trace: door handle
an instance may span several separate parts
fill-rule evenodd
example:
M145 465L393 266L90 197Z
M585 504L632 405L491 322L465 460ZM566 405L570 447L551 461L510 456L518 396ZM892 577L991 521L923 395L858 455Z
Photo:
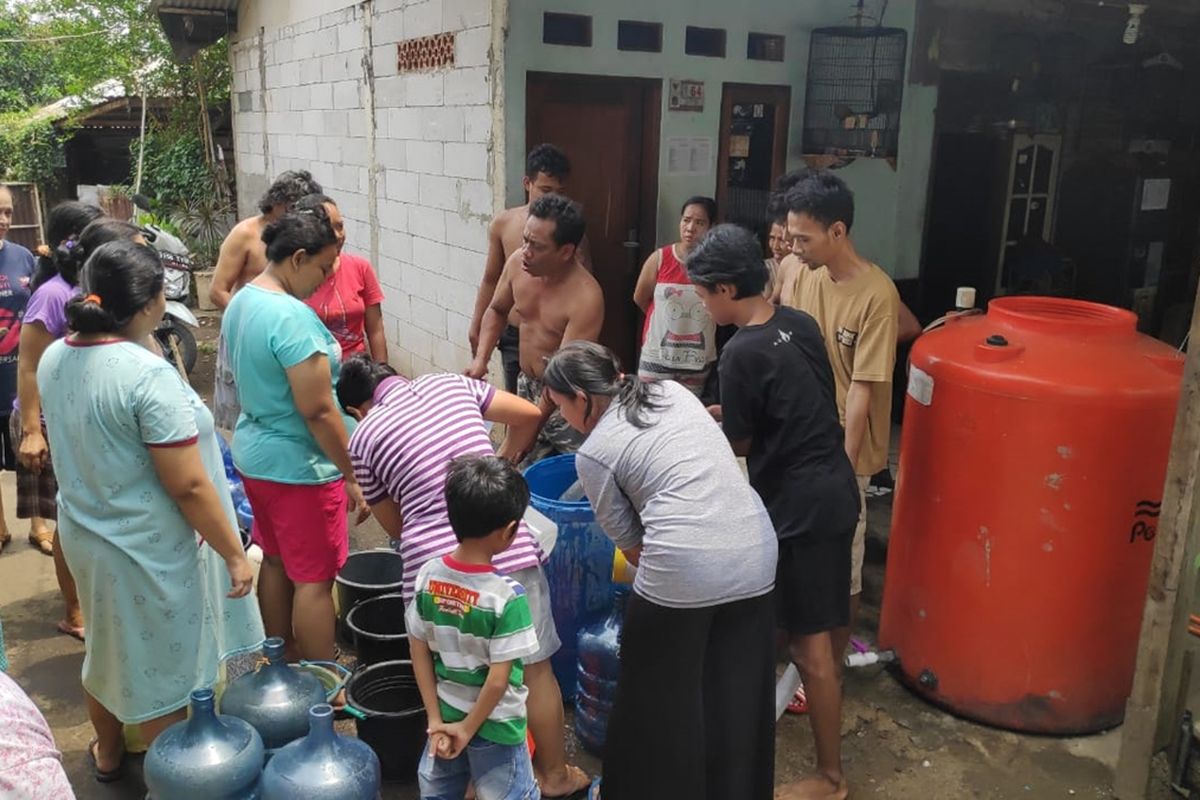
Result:
M622 243L622 247L629 249L638 249L640 246L640 242L636 241L626 241Z
M622 242L622 247L629 249L637 249L641 246L638 240L638 229L629 229L627 234L626 241Z

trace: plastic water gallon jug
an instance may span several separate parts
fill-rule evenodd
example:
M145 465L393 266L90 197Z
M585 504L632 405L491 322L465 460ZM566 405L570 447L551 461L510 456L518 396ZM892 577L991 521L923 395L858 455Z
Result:
M622 587L618 589L615 607L603 620L583 628L578 635L578 688L575 700L575 729L577 737L587 750L600 755L603 751L608 722L615 698L619 667L619 642L628 591Z
M308 709L326 702L326 689L314 674L291 668L284 660L284 643L281 638L271 637L264 642L263 652L269 662L257 670L240 676L229 685L221 700L221 713L244 719L256 729L269 753L305 735L309 728Z
M146 756L143 769L149 800L257 800L259 779L263 768L264 748L259 734L246 722L235 717L215 715L214 694L209 688L192 692L190 718L172 725L157 737Z
M322 703L311 708L308 715L311 730L307 736L280 749L264 770L261 787L261 800L376 800L379 796L381 780L380 762L370 747L357 739L337 734L333 726L333 709L327 704Z

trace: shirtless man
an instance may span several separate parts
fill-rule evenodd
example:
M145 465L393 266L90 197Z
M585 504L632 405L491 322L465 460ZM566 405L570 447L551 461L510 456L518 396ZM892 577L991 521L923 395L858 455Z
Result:
M520 322L519 373L516 392L542 409L542 427L536 443L525 444L532 449L525 460L530 463L556 453L575 451L583 439L563 420L543 392L541 380L546 361L562 344L575 340L597 341L603 321L604 301L600 286L583 265L578 251L585 229L579 205L557 194L547 194L530 204L521 247L508 259L492 299L483 316L475 359L465 374L480 379L486 375L490 358L511 313L515 311Z
M567 156L554 144L541 144L531 150L527 156L526 171L523 183L528 199L527 204L502 211L494 218L489 228L489 244L484 273L478 293L468 334L473 357L478 348L482 320L492 300L506 263L513 254L521 249L526 222L528 218L530 205L546 194L565 195L565 181L571 169ZM520 370L518 331L520 319L517 311L510 314L498 344L501 354L505 379L505 389L515 393L517 377ZM591 269L586 235L579 247L579 257L586 269Z
M305 195L322 193L322 188L307 171L286 171L275 180L259 203L260 214L239 222L227 236L221 246L209 293L210 300L220 309L225 309L236 291L259 275L266 267L266 250L261 235L266 226L278 219ZM236 424L240 409L232 374L228 366L223 341L219 339L213 409L217 427L232 430Z

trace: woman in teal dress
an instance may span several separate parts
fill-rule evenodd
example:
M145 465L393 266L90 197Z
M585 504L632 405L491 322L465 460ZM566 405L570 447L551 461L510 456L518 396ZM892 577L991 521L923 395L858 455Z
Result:
M190 691L216 683L220 660L257 647L263 638L261 617L252 596L252 572L241 546L210 412L170 365L138 344L157 326L164 312L163 270L155 251L130 241L103 244L89 257L82 274L82 293L66 307L72 335L49 346L40 362L37 377L59 482L59 527L66 559L77 582L83 610L89 625L82 679L96 736L89 749L98 781L118 779L122 760L122 723L140 724L142 740L149 744L162 729L185 716Z

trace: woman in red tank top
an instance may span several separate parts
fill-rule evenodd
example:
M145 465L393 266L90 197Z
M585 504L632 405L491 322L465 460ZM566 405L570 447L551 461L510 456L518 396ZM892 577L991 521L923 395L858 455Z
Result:
M699 395L716 356L715 326L689 280L684 262L688 254L716 221L716 204L712 198L697 196L688 199L681 208L680 241L652 253L643 265L634 293L634 301L645 314L642 345L637 374L645 380L675 380Z

